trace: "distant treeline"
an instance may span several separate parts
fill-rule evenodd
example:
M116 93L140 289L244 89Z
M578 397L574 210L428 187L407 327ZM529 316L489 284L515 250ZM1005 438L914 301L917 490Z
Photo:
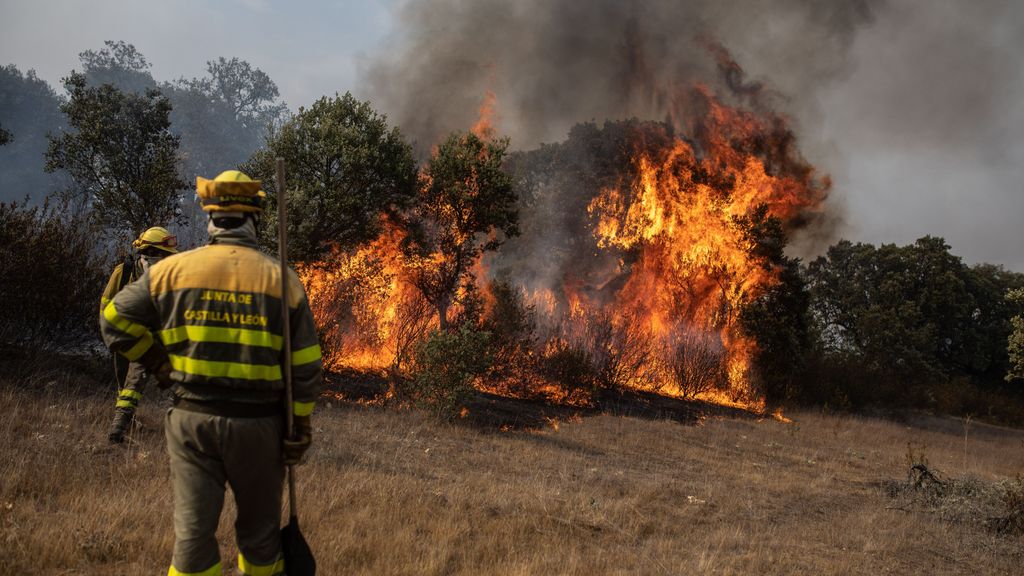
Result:
M80 52L80 70L70 71L63 81L63 93L58 92L31 70L22 73L13 63L0 68L0 162L0 201L19 201L28 198L33 205L49 196L66 192L77 184L63 169L47 169L48 137L55 138L74 130L60 107L68 104L78 78L90 89L108 85L123 93L142 97L155 90L168 104L169 134L178 139L173 151L176 171L185 183L193 182L197 175L210 176L246 161L262 144L269 128L286 117L287 107L279 98L278 88L266 73L240 59L220 57L207 63L207 74L199 78L159 81L152 76L150 63L133 45L120 41L107 41L102 49ZM175 209L180 222L192 216L191 197L185 194ZM185 241L191 243L202 239L185 237Z

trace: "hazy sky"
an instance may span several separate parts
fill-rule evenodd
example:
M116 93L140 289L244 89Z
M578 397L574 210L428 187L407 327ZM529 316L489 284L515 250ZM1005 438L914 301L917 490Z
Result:
M100 50L105 40L123 40L135 46L151 62L153 75L158 81L205 75L205 63L219 56L238 57L267 72L278 85L283 98L293 110L324 95L356 89L357 63L363 54L372 51L391 25L393 0L316 1L298 0L0 0L0 64L15 64L22 70L33 69L54 86L72 69L80 68L78 54L87 49Z
M941 236L968 262L994 262L1024 272L1024 33L1024 2L1009 0L892 0L870 23L858 29L849 47L848 69L812 94L816 106L793 111L800 127L804 152L822 171L834 175L834 199L846 208L843 236L861 241L907 243L926 234ZM400 0L306 1L250 0L46 0L24 1L0 0L0 65L15 64L21 70L33 69L56 88L61 77L78 66L78 52L102 48L104 40L123 40L135 45L150 61L155 79L203 76L207 59L237 56L264 70L277 82L283 98L293 110L321 96L349 90L364 98L370 95L361 72L402 40L399 36L411 25L398 17ZM784 91L803 84L792 79L800 63L774 61L771 50L734 54L751 75Z

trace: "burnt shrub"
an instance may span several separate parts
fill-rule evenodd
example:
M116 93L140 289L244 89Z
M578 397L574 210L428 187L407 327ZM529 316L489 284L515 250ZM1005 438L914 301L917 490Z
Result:
M666 347L666 356L665 360L667 371L683 397L690 398L717 388L723 388L727 383L728 379L725 350L719 338L708 333L685 330L681 330L668 340Z
M490 333L463 325L451 331L433 331L415 347L412 370L409 378L402 383L403 391L421 406L446 419L452 419L472 396L474 391L474 381L486 372L491 365L490 342Z
M538 371L541 376L565 390L567 395L572 395L581 393L589 397L593 395L597 388L597 376L592 356L585 348L571 344L562 340L556 340L549 342L538 363Z
M630 315L615 317L611 311L597 310L581 315L567 315L557 338L563 343L556 342L552 351L559 362L569 360L571 355L577 364L585 359L588 366L586 373L595 390L616 391L633 387L653 387L657 379L657 355L653 353L652 336L643 326L640 318ZM582 351L569 353L558 348L564 345L565 349Z
M97 340L98 330L99 300L112 264L103 251L102 232L83 211L64 203L29 206L27 202L0 204L0 307L4 311L0 318L0 343L33 352L67 351Z
M493 361L486 377L493 387L501 388L520 396L528 395L536 365L536 357L533 351L536 344L536 325L535 308L525 302L522 292L507 282L497 281L489 285L490 305L486 307L482 324L483 329L491 334L490 347Z

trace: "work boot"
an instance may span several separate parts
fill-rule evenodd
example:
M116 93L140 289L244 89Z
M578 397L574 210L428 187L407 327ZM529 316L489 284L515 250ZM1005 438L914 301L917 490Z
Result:
M123 442L125 434L132 422L134 414L133 410L122 408L117 408L108 434L108 439L111 444L119 444Z

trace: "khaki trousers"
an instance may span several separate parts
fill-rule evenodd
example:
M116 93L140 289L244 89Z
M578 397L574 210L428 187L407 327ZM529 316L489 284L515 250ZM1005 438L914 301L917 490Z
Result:
M225 494L225 484L231 486L238 512L235 528L240 568L247 574L283 574L280 538L280 519L284 470L281 449L283 426L281 417L242 418L217 416L173 408L167 412L165 427L174 496L174 519L175 541L171 573L220 573L220 558L216 534Z
M116 408L134 413L137 408L148 380L148 375L144 367L140 363L130 362L115 352L114 356L115 364L115 375L118 386L118 398Z

